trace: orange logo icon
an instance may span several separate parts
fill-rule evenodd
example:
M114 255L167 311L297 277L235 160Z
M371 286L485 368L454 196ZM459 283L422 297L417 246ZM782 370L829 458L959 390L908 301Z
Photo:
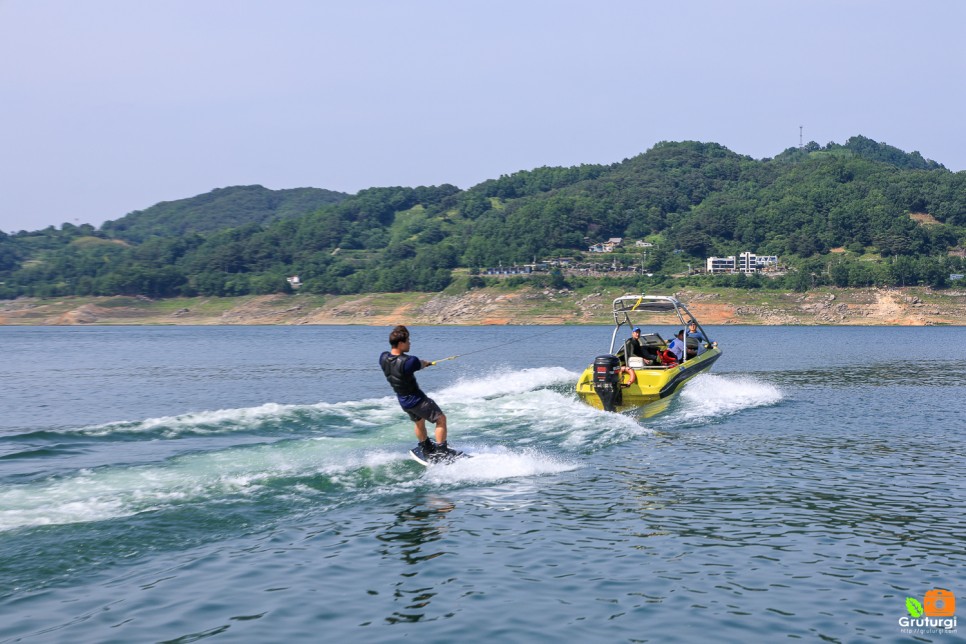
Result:
M924 615L928 617L942 617L953 616L955 613L955 599L954 594L950 591L942 589L934 589L926 592L923 603Z

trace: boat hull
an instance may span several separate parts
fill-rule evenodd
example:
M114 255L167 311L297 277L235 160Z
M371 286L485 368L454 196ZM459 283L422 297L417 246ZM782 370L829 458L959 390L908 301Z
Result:
M714 347L678 366L668 368L658 367L650 367L635 369L636 381L628 387L622 389L621 402L616 407L617 411L643 407L672 396L690 379L709 368L721 355L721 349ZM593 365L585 369L577 383L576 393L586 403L599 409L605 408L593 385Z

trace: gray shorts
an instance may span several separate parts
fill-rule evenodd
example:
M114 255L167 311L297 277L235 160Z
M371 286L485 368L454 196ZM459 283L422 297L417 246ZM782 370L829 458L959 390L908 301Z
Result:
M422 402L411 408L404 410L415 423L421 420L426 420L436 425L439 418L443 413L437 404L432 399L427 397Z

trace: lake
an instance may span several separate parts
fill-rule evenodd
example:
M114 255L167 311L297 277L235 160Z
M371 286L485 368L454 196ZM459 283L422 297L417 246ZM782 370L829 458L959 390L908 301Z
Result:
M375 361L387 345L389 327L0 327L0 642L274 641L741 642L792 639L833 641L953 641L955 634L901 625L909 596L922 602L933 588L966 595L966 466L963 421L966 416L966 331L957 327L709 327L724 353L711 371L692 380L661 414L648 418L597 411L577 400L572 389L580 371L610 344L610 327L412 327L412 353L427 360L461 355L418 373L420 384L448 414L451 444L476 456L446 467L423 468L405 455L416 439Z

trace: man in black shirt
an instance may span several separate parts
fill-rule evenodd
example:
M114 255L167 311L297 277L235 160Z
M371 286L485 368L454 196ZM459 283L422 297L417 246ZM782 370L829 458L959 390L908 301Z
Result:
M379 364L397 396L400 405L413 421L416 436L419 443L417 447L425 457L431 460L441 460L452 459L462 453L447 447L447 432L446 417L438 405L421 390L414 376L415 372L433 364L406 353L411 347L408 329L403 324L394 328L389 337L391 350L382 353L379 358ZM435 425L436 443L429 439L426 427L427 420Z
M649 365L658 364L658 358L653 348L649 347L641 341L641 329L638 327L633 329L631 338L626 341L625 346L627 347L628 357L635 356L642 358L645 365Z

